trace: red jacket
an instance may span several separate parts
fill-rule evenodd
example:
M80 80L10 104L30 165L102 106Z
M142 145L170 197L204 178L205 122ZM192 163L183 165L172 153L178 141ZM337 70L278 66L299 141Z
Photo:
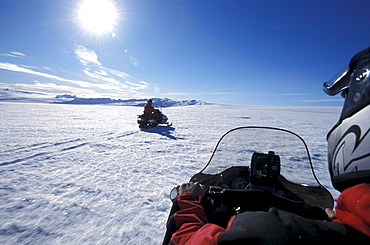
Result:
M151 104L147 103L144 107L144 114L151 115L149 116L153 116L153 114L157 114L157 111L156 110Z
M349 188L342 193L338 199L338 205L336 209L338 218L335 222L328 222L305 219L299 216L286 212L272 208L267 212L246 212L233 217L230 221L226 229L214 224L208 223L205 214L204 209L196 198L190 193L184 193L178 197L178 202L180 211L176 212L174 217L178 229L172 236L171 242L177 245L184 244L188 245L197 244L205 245L210 244L226 243L234 241L249 241L253 243L263 244L276 243L276 241L281 241L281 243L301 243L304 238L310 243L322 244L351 241L354 244L369 244L370 230L370 184L361 184L356 186Z
M205 214L203 206L200 203L198 199L194 197L191 193L184 193L178 197L178 204L180 209L181 210L175 213L175 218L176 226L180 228L173 235L171 240L175 245L185 244L189 245L190 244L217 244L217 235L221 232L226 230L214 224L207 224L207 218Z

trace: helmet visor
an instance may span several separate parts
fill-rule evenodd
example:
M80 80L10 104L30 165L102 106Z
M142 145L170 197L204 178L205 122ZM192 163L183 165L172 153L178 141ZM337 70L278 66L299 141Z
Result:
M323 84L323 88L325 93L331 96L333 96L348 89L350 87L351 77L348 65L347 65L341 69L333 78Z

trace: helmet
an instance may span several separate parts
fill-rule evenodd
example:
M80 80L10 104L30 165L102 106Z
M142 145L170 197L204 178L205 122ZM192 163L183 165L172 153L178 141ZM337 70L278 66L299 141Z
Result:
M149 99L147 102L148 104L152 104L153 103L152 99Z
M337 190L342 191L347 188L362 183L370 183L370 82L370 47L358 53L351 59L348 65L336 76L328 82L324 83L324 90L327 94L332 96L341 92L345 99L339 121L329 132L327 136L328 146L328 161L332 184Z

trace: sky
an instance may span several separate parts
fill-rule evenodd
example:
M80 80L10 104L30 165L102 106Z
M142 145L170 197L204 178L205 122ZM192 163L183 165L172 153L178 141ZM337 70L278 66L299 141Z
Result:
M313 106L341 106L344 100L339 96L329 97L323 92L322 85L344 67L354 54L369 46L370 1L366 0L204 0L19 0L0 0L0 90L32 92L33 96L52 98L58 95L67 94L85 98L106 98L121 99L144 98L168 98L176 100L193 99L219 103L252 105Z

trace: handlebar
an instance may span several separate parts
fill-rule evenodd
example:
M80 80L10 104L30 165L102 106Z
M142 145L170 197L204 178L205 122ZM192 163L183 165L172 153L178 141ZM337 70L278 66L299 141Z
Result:
M323 207L310 205L300 200L294 200L266 191L259 189L248 189L244 190L224 189L218 186L210 186L203 199L202 203L208 216L219 216L220 212L227 216L231 217L236 214L248 211L267 211L273 207L302 216L303 217L313 219L330 221L327 216ZM176 200L177 192L178 187L174 187L171 193L171 199L172 201Z
M300 200L292 200L282 196L266 191L258 189L234 190L230 189L223 189L217 186L211 186L206 193L202 203L205 208L214 213L218 213L218 208L222 207L226 207L230 216L236 215L236 214L248 211L267 211L273 207L293 213L301 216L307 218L321 220L329 220L325 212L325 208L318 206L312 206Z

